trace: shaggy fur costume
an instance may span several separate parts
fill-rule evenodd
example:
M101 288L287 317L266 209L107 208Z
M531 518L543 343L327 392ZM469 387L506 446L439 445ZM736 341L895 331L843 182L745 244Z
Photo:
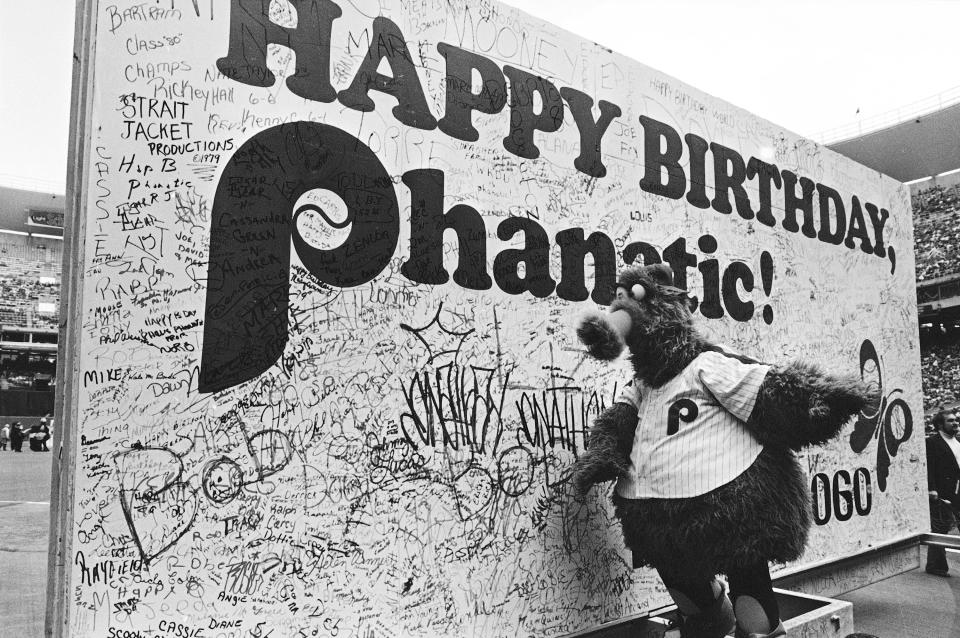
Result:
M752 465L733 480L705 494L687 498L652 498L630 499L614 495L615 510L622 523L625 544L633 551L635 564L651 565L663 573L694 574L705 579L738 565L795 560L803 553L812 516L805 477L792 450L826 442L835 437L850 418L877 399L859 378L830 375L809 364L796 362L772 367L763 381L747 427L764 448ZM612 361L627 347L636 377L655 389L676 376L703 352L720 349L704 339L694 330L686 292L673 287L672 271L665 264L625 269L618 282L618 294L607 315L590 315L579 325L578 336L594 357ZM597 417L591 429L587 449L574 465L572 481L576 494L585 494L592 484L612 480L630 471L630 454L639 417L633 407L618 402ZM607 318L621 309L630 315L630 330L624 339Z
M728 573L731 567L753 564L759 560L781 563L797 559L803 552L811 517L807 486L802 472L791 452L767 447L748 470L731 482L700 496L682 499L629 499L614 495L615 512L621 521L625 543L632 551L634 563L654 566L664 572L709 579L718 573Z

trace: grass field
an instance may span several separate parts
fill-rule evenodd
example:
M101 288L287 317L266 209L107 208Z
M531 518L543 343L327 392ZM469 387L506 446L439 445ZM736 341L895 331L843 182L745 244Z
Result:
M8 450L0 452L0 620L0 638L33 638L42 636L45 600L52 453L34 453L27 451L18 454Z

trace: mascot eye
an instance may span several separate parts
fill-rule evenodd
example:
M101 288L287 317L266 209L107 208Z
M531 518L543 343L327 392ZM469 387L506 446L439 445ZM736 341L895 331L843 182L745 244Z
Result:
M631 289L631 296L638 301L643 299L646 294L646 289L640 284L634 284Z
M628 298L629 294L625 288L621 286L617 286L615 295L617 300L623 300Z

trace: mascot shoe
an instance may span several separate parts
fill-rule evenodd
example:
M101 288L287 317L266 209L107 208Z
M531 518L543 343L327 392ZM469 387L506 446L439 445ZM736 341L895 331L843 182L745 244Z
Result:
M693 615L688 616L678 612L681 619L679 625L669 629L664 633L664 638L724 638L735 626L735 618L732 604L724 588L712 605Z

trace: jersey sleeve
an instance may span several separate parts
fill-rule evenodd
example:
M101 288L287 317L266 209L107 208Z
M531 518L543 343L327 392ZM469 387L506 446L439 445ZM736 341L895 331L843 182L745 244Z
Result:
M770 369L769 365L747 362L720 352L706 352L698 358L698 376L703 385L723 407L741 421L746 421L751 414L764 378Z
M637 379L631 379L620 391L616 396L615 403L625 404L630 406L639 413L642 397Z

